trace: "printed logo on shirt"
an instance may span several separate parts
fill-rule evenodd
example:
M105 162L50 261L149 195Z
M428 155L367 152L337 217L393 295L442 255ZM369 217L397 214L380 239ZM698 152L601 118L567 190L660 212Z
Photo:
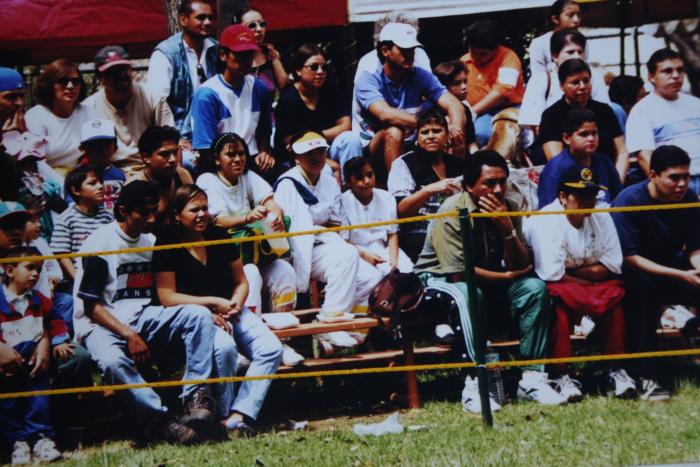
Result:
M29 342L38 342L41 338L43 334L43 321L42 317L36 316L26 316L18 320L4 322L0 325L2 341L12 347L14 347L22 343Z
M153 287L153 276L150 262L140 262L136 263L126 263L119 266L117 270L117 289L115 293L113 301L117 301L127 299L146 299L151 298Z
M118 199L119 195L123 182L119 181L104 181L104 200L103 205L107 210L112 211L116 202Z

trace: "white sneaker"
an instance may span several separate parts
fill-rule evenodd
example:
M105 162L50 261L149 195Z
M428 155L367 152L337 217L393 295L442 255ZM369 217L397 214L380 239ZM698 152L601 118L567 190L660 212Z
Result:
M320 334L323 336L334 346L342 348L352 348L357 346L358 342L353 338L347 332L343 331L337 331L335 332Z
M461 400L464 412L475 413L481 414L481 402L478 387L478 380L469 376L465 377L465 386L462 392ZM499 411L501 407L490 394L489 399L491 410L493 412Z
M688 308L682 305L674 305L665 308L661 317L661 324L663 328L674 329L682 329L690 319L694 318L695 316Z
M48 438L40 438L35 444L33 450L33 456L35 461L40 462L52 462L63 459L63 457L60 451L58 451L54 442L54 441Z
M546 372L542 372L529 370L523 372L518 388L517 397L521 400L530 401L534 401L544 405L560 405L566 403L566 399L560 394L552 388Z
M283 344L283 348L282 361L283 365L293 367L302 364L305 360L303 356L298 353L292 348L288 344Z
M583 399L583 395L580 389L581 384L578 380L571 378L569 375L565 374L559 378L554 380L554 389L568 402L578 402Z
M654 380L645 378L641 378L638 382L638 391L640 399L650 401L662 401L670 399L670 392Z
M16 441L13 446L12 452L11 465L14 466L31 464L32 462L31 449L26 441Z
M610 394L618 398L629 399L636 398L638 395L636 388L636 382L627 373L624 369L614 369L609 372L608 378L610 386Z

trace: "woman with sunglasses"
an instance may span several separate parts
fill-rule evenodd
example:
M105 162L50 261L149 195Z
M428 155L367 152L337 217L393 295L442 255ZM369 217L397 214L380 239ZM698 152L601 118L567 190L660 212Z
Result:
M280 157L285 157L287 153L285 150L292 136L304 130L312 130L322 135L330 145L327 155L342 167L347 160L362 155L362 145L359 134L351 132L351 124L349 102L344 99L344 94L335 80L328 80L328 64L325 54L317 45L305 44L298 49L292 61L294 77L294 82L282 90L275 112L276 127L275 138L275 147Z
M34 93L37 105L27 111L25 118L28 131L47 140L46 161L56 172L43 174L62 182L63 175L76 166L81 154L79 150L81 127L87 121L94 118L94 111L82 103L87 93L87 89L77 65L67 59L58 59L47 66L35 82Z
M280 59L280 54L270 42L264 42L266 34L267 24L260 12L252 9L247 8L237 11L234 15L233 19L234 23L241 24L249 28L253 33L260 50L256 52L253 61L252 75L264 82L266 87L270 90L271 94L275 94L276 90L284 88L288 81L288 75Z

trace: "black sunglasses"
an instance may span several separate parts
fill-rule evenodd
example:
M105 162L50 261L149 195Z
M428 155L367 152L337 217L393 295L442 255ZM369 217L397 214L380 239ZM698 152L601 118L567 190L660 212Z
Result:
M262 20L258 22L250 22L246 25L249 29L253 30L257 28L257 27L261 28L265 28L267 26L267 22L263 20Z
M304 65L305 68L308 68L314 72L318 72L320 70L326 72L329 68L328 64L324 63L323 64L313 63L315 64L308 65Z
M67 87L69 83L73 85L75 87L82 85L82 81L80 78L76 77L63 77L56 80L56 84L58 84L63 87Z

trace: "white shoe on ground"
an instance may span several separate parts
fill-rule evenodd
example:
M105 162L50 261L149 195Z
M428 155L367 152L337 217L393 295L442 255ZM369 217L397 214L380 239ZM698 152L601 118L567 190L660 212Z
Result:
M283 344L283 348L282 361L283 365L293 367L302 364L305 360L305 358L294 350L293 348L286 344Z
M572 378L569 375L565 374L559 378L554 380L554 389L569 403L582 401L583 395L580 389L582 384L577 380Z
M645 378L640 378L638 381L637 387L640 399L650 401L662 401L670 399L670 392L654 380Z
M63 457L60 451L56 448L54 441L48 438L40 438L35 444L33 448L33 457L35 462L45 462L47 463L61 460Z
M481 414L481 402L478 387L478 380L468 375L465 379L465 385L462 394L461 399L464 413L465 412ZM498 411L502 408L496 401L490 393L489 395L489 400L492 413Z
M566 403L566 399L551 387L547 372L542 372L531 370L525 370L518 385L517 397L521 400L530 401L534 401L544 405L560 405Z
M31 450L29 444L25 441L16 441L13 446L12 452L11 463L12 466L15 466L31 464L32 462Z
M610 394L617 398L630 399L636 398L638 395L635 380L630 377L624 369L614 369L609 372L608 378L610 387Z

